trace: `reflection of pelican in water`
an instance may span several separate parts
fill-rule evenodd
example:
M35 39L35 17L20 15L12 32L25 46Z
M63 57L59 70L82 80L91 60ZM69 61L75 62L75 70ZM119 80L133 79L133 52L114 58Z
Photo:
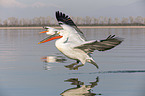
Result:
M77 61L73 64L76 65L73 69L77 70L78 68L79 67L84 66L85 63L88 62L96 66L96 68L99 68L97 64L95 62L91 54L92 53L96 50L100 51L104 51L109 50L115 47L120 44L123 40L122 38L116 37L114 36L116 35L111 35L106 38L107 39L101 40L94 40L88 41L86 40L84 35L82 31L80 31L74 23L69 16L66 15L61 12L57 11L56 14L56 18L60 26L63 27L64 30L60 30L52 31L50 31L56 33L52 35L51 36L46 38L38 43L39 44L44 43L55 39L59 39L55 42L55 44L58 50L66 56L71 59L75 60ZM80 61L82 63L79 65L77 65ZM48 31L47 34L49 33Z
M44 70L51 70L52 67L50 65L46 64L43 66Z
M78 81L78 78L71 78L67 80L64 81L67 82L71 82L71 85L77 85L77 87L71 88L66 90L59 95L66 96L89 96L102 95L100 94L91 93L91 89L96 86L99 81L99 77L97 77L95 82L90 82L90 85L85 85L84 82Z
M57 63L66 61L65 57L61 56L45 56L41 58L43 62L50 63L55 63L56 62Z
M52 67L51 64L48 63L64 63L66 61L65 57L61 56L56 56L50 55L52 56L45 56L41 58L44 63L45 61L46 65L45 63L43 67L44 69L45 70L51 70Z

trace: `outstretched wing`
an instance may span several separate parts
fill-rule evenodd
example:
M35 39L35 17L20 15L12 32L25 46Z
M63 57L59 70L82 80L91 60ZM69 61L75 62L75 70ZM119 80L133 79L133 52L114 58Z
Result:
M74 31L78 31L77 32L81 37L82 39L86 40L86 39L83 33L75 24L69 16L64 14L64 13L57 11L56 14L56 18L59 24L59 25L63 27L63 29L70 31L70 30L67 29L72 29L72 28L76 30ZM66 26L64 26L65 24L68 25L66 29Z
M105 51L113 48L120 44L123 40L123 38L117 37L114 36L116 35L110 36L112 35L108 36L108 38L103 40L98 41L96 40L88 41L81 45L75 47L73 48L78 48L86 52L87 53L91 53L95 51L93 50L104 51Z

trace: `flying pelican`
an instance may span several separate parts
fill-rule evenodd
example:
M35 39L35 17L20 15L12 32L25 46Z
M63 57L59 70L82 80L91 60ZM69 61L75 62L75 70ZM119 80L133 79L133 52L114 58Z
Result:
M76 63L71 64L74 66L74 65L78 65L73 68L75 70L77 70L79 66L80 67L84 65L87 61L88 62L96 66L96 68L100 68L98 66L93 59L94 58L90 55L95 51L93 50L104 51L111 49L120 44L123 40L123 38L117 37L114 36L116 35L111 35L106 38L107 39L101 40L95 40L87 41L82 31L79 29L77 27L70 17L61 12L57 11L56 14L56 18L59 24L63 29L64 30L60 30L54 31L53 30L51 31L55 33L49 37L46 38L38 43L39 44L43 43L56 39L59 39L57 40L56 40L55 45L59 51L65 55L67 57L71 59L76 60ZM83 63L79 65L76 64L79 64L79 62Z

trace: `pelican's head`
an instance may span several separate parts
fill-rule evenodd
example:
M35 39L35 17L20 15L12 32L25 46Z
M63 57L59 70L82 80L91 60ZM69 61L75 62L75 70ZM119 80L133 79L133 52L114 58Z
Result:
M51 27L45 26L47 27L42 27L46 30L39 33L46 33L48 35L52 35L56 34L59 30L56 29Z
M42 27L47 30L39 33L46 33L48 35L52 35L40 41L38 44L44 43L52 40L62 38L64 34L64 31L55 29L56 28L48 27Z

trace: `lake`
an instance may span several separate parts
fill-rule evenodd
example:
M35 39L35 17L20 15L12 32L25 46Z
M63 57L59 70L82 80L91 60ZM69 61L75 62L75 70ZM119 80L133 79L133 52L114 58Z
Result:
M38 42L47 37L46 34L39 34L39 32L44 30L38 29L31 30L29 29L22 30L16 29L10 30L0 30L0 96L99 96L97 95L104 96L145 96L145 35L145 29L141 29L129 28L124 29L120 28L116 29L107 29L109 28L103 29L81 29L84 33L88 40L94 40L94 39L98 40L107 38L107 36L115 34L117 36L125 38L122 44L110 50L103 52L95 51L92 55L99 67L97 70L92 64L87 63L82 67L77 70L70 70L64 66L76 62L67 58L59 52L56 48L54 44L56 40L42 44L38 44Z

